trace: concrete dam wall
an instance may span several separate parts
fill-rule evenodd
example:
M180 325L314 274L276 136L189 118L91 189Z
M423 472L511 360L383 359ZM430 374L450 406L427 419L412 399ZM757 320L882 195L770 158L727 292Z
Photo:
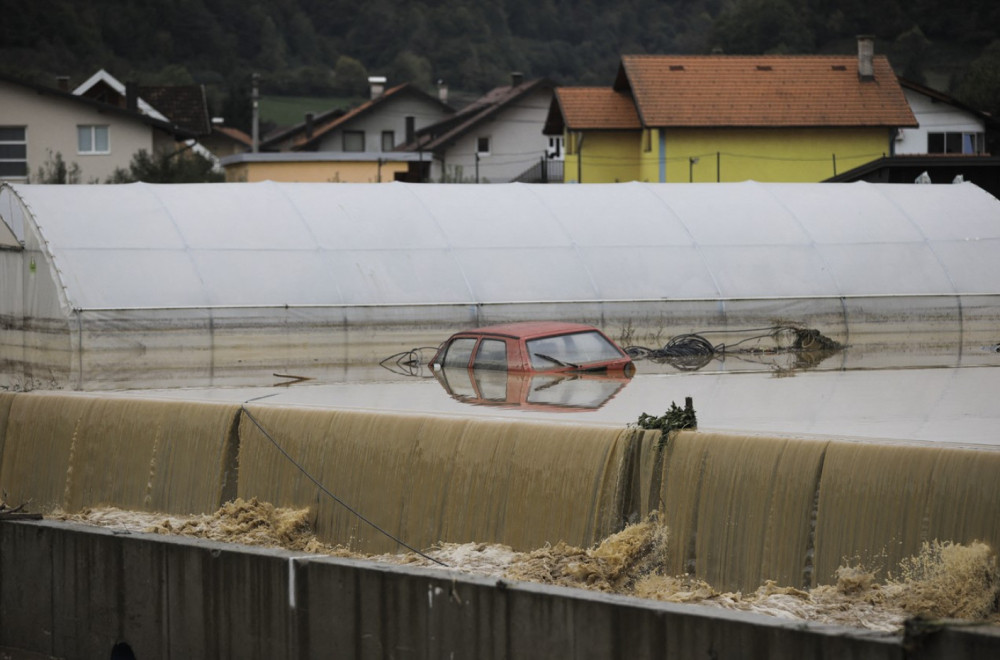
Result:
M671 550L665 573L694 575L723 590L754 589L768 579L795 588L829 584L845 558L883 557L887 566L918 553L923 541L982 542L1000 548L995 506L1000 499L1000 452L903 444L874 444L844 440L753 436L684 431L663 439L658 432L616 427L279 406L129 399L118 396L34 392L0 394L0 481L10 503L30 502L33 510L74 512L99 505L172 514L210 513L234 497L257 498L281 507L308 508L318 539L363 553L400 552L444 542L502 543L522 551L562 541L585 548L655 511L671 533Z

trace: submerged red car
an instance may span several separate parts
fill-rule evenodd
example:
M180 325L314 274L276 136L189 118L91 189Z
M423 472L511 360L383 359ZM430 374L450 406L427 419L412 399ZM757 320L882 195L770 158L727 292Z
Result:
M441 346L431 363L432 368L456 368L507 370L513 372L619 372L631 377L635 369L632 359L601 331L591 325L563 322L540 321L511 323L471 329L454 334Z

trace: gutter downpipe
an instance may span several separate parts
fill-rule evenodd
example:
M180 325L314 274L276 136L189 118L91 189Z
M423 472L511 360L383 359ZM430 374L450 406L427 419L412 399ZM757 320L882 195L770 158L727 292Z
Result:
M658 130L659 154L659 183L666 183L666 147L665 134L662 128Z
M577 182L582 184L582 148L584 140L584 136L582 131L577 131L577 140L576 149L578 164L578 177Z

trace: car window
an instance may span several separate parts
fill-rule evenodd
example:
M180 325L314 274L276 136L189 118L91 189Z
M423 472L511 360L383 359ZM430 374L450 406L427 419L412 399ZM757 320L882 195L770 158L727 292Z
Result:
M476 342L476 338L458 338L453 340L447 349L442 366L447 367L468 367Z
M619 359L623 357L617 348L599 332L587 331L528 340L527 347L533 367L537 369L550 369L562 365L582 365Z
M475 369L484 369L507 370L507 360L506 341L495 339L483 339L480 344L476 357L474 365Z

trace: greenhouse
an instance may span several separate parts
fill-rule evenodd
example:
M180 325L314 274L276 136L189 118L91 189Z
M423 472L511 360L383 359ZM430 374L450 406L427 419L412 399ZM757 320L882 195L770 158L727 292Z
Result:
M595 324L614 337L655 338L699 328L767 325L777 319L815 325L837 341L970 346L996 340L1000 302L1000 201L974 185L810 184L592 184L588 185L308 184L266 182L238 184L60 186L0 185L0 311L5 387L97 388L122 382L123 374L141 374L149 383L220 382L247 368L272 370L372 363L399 350L436 343L463 327L523 319L569 320Z

